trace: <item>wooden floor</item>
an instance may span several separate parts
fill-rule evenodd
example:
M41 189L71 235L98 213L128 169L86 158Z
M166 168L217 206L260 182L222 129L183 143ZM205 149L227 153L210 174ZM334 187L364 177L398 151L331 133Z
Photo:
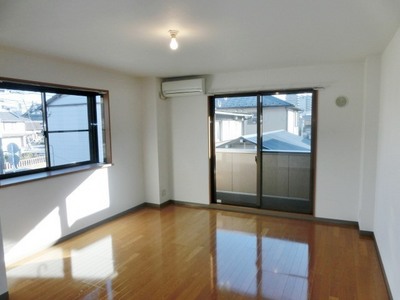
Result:
M27 299L208 299L363 299L385 300L388 296L373 240L368 237L361 237L356 228L272 217L170 205L160 210L147 208L124 216L53 247L31 259L7 268L10 300Z

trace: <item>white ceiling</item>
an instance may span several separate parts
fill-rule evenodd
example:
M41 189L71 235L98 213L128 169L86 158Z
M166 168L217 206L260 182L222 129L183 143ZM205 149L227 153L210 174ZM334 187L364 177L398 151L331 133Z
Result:
M387 45L400 25L400 0L183 0L0 0L0 45L78 62L110 68L136 75L164 77L220 73L234 71L355 61L360 61L369 55L381 53ZM170 28L179 30L178 39L180 46L175 52L168 48Z

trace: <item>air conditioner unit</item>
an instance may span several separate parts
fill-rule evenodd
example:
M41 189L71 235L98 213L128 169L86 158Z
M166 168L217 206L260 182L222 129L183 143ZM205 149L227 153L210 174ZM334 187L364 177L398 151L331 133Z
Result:
M196 78L194 79L184 79L180 80L166 81L162 82L162 87L161 85L162 92L163 97L174 97L183 96L196 95L200 95L205 93L205 82L204 78Z

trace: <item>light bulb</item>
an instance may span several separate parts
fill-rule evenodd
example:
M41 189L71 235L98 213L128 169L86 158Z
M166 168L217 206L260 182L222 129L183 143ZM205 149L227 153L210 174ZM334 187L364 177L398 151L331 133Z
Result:
M176 38L177 37L172 37L170 43L170 47L172 50L176 50L178 47L179 46L177 41Z
M178 33L178 31L176 30L169 30L170 36L171 36L170 47L172 50L176 50L178 47L178 43L176 37Z

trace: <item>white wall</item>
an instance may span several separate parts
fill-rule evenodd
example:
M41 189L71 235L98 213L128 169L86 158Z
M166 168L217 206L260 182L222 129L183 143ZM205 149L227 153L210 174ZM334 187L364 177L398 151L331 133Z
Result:
M144 168L145 200L147 203L160 204L160 185L159 178L158 141L157 102L158 95L156 90L157 86L157 80L154 78L150 78L146 79L143 79L143 83L142 87L143 91L142 96L143 94L143 142L144 164L146 167Z
M400 103L400 28L382 56L381 81L381 95L379 123L378 157L377 168L375 215L375 220L374 231L387 276L389 281L394 299L400 299L400 216L400 187L399 183L400 173L400 123L399 119Z
M377 149L379 114L380 84L380 71L381 65L380 56L371 56L366 59L365 66L365 73L363 121L361 160L361 190L359 208L359 216L358 220L360 229L366 231L373 231L374 220L375 200L376 169L377 159Z
M360 198L361 146L363 106L364 67L363 63L344 64L280 69L218 74L211 76L207 80L207 86L209 93L215 93L298 88L305 88L319 86L325 87L319 93L318 107L316 209L316 216L357 222ZM171 104L172 140L172 169L174 181L174 199L191 202L209 203L208 186L208 156L207 97L177 98L169 100ZM335 98L341 95L348 97L349 101L348 105L342 108L335 107Z
M172 184L173 178L171 175L172 164L173 160L171 160L171 132L171 119L170 106L167 100L161 100L158 96L157 101L157 116L158 138L158 149L159 171L159 176L160 188L159 192L160 196L160 204L172 199L172 191L173 189ZM157 81L157 91L159 91L160 83L161 82Z
M8 292L7 281L5 265L4 258L3 243L2 236L1 221L0 224L0 296Z
M167 100L170 106L171 138L171 160L172 182L173 189L172 196L173 200L203 204L209 204L209 171L208 144L207 97L203 96L195 96L193 97L180 97L172 98Z
M110 94L111 125L113 166L106 169L79 173L7 187L0 188L0 218L2 222L6 261L9 263L52 244L57 239L78 230L143 203L144 196L142 132L142 115L141 80L125 75L105 70L29 54L0 48L0 76L91 88L108 89Z
M170 174L171 165L170 160L171 154L170 147L170 121L169 106L166 100L162 100L159 96L160 86L160 80L153 78L145 78L142 85L143 91L143 101L144 105L143 114L143 137L145 186L146 193L145 200L146 202L159 205L171 199L172 191L172 180Z

